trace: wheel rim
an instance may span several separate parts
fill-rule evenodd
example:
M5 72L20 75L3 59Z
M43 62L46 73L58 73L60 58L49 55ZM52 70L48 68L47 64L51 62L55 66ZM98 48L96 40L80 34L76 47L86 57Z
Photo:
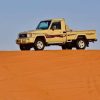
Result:
M37 43L37 47L38 49L42 49L43 47L43 42L42 41L38 41Z
M83 40L80 40L78 44L80 48L84 48L85 46L85 44Z

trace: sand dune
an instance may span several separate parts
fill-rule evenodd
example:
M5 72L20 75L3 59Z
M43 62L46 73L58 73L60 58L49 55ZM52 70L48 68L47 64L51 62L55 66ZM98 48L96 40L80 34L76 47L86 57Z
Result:
M100 51L80 51L74 50L72 51L27 51L23 52L19 51L3 52L1 50L0 55L0 100L100 100Z

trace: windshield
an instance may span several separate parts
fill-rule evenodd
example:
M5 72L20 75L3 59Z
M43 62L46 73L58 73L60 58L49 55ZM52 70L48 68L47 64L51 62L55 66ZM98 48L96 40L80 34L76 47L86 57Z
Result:
M40 29L45 30L49 28L51 21L50 20L48 21L41 21L36 29Z

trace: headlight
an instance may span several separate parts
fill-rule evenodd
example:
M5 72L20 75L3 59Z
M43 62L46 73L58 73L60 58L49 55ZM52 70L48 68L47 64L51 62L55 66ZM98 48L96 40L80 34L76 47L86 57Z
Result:
M29 38L32 37L32 36L31 32L30 34L27 34L28 39Z

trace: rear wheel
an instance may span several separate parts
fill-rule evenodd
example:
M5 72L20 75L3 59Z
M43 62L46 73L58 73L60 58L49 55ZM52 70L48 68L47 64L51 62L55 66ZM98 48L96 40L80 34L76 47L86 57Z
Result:
M67 49L66 45L62 45L62 50L63 50Z
M36 39L35 43L34 44L34 49L37 50L44 50L45 44L43 40L41 39Z
M62 50L68 49L72 49L72 45L70 44L65 44L67 45L62 45Z
M76 48L79 49L85 49L87 44L86 45L86 40L84 39L78 39L76 42Z
M67 47L67 49L71 50L72 49L71 45L70 47Z

